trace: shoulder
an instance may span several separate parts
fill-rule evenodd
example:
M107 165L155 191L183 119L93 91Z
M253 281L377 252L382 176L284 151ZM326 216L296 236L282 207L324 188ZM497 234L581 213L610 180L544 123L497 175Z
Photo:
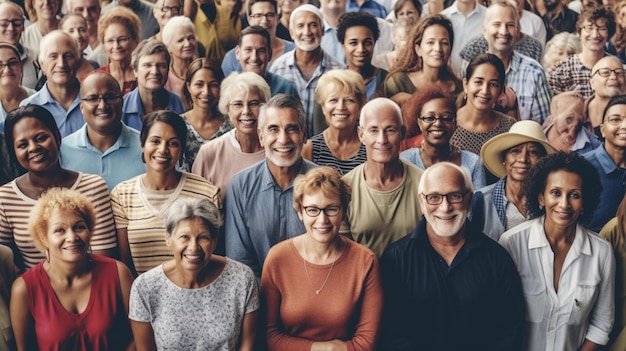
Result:
M352 184L361 177L363 170L364 165L365 163L362 164L356 167L346 174L342 176L342 180L348 183L348 184ZM354 192L353 190L353 194L354 196Z
M536 218L531 220L528 220L508 230L503 233L499 240L500 244L508 248L510 244L527 242L531 232L535 226L541 223L541 218Z
M93 174L83 173L79 173L77 190L83 192L87 189L92 190L96 187L102 187L106 188L108 193L108 188L105 180L101 176Z

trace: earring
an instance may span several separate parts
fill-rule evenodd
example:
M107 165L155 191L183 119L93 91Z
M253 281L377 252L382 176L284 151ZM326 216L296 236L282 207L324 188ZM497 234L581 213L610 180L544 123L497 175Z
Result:
M141 154L141 161L144 163L146 163L144 154L142 152Z
M87 251L87 255L89 256L93 253L91 245L90 244Z
M49 249L46 249L44 253L45 253L46 260L49 264L50 262L50 260Z
M543 211L544 207L543 205L539 205L539 210Z

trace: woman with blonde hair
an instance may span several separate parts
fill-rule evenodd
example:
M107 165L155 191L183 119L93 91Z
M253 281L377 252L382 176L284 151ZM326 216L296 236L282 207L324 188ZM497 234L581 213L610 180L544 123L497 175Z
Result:
M317 164L330 166L338 170L341 174L345 174L366 161L366 151L357 134L357 127L361 109L367 100L365 86L362 78L356 71L347 70L332 70L321 76L315 93L316 101L321 107L328 127L321 133L310 138L305 145L302 152L303 157Z
M20 277L13 283L10 306L11 319L18 350L115 350L134 349L127 319L130 290L133 278L128 268L119 261L92 253L91 241L97 218L92 201L79 191L60 188L51 188L44 193L31 211L29 233L36 247L45 254L45 259Z

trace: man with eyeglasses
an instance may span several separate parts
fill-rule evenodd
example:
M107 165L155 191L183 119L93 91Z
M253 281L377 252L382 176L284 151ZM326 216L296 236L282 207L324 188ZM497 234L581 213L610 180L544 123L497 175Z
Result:
M302 158L301 153L306 140L306 116L300 99L284 94L278 94L270 99L260 110L257 129L261 145L264 147L266 156L264 160L236 174L231 178L226 195L225 237L226 255L230 258L248 265L260 280L263 264L270 248L279 242L301 234L306 231L293 206L293 181L297 175L305 173L317 165Z
M106 13L107 11L116 6L124 6L132 10L139 18L141 20L140 33L141 40L147 39L153 36L159 32L159 26L153 14L153 10L154 4L144 0L114 0L102 9L102 14Z
M595 134L599 137L601 137L600 125L602 121L602 116L609 101L613 96L626 94L626 73L620 60L614 56L608 56L601 59L593 66L591 75L590 84L594 94L587 99L585 103L586 110L585 111L586 119L591 125Z
M593 90L590 83L592 69L597 62L602 58L609 55L605 52L607 41L615 34L616 26L614 15L609 9L602 7L588 9L580 15L576 24L577 33L581 39L582 49L581 53L571 55L564 60L556 64L553 69L549 74L548 81L552 95L568 91L575 91L581 94L585 99L593 95Z
M37 59L36 55L25 47L20 42L25 24L24 13L22 8L14 2L7 1L0 3L0 41L7 42L17 47L20 54L20 59L23 65L23 70L22 85L27 88L34 89L39 78L39 67L36 63Z
M77 131L64 138L61 144L61 164L64 168L80 172L100 175L104 178L110 191L119 183L135 176L146 172L146 163L140 162L142 150L139 138L139 132L127 126L121 121L123 100L119 84L111 74L103 72L93 72L86 77L81 87L81 97L80 108L86 124Z
M361 111L358 130L359 139L365 145L367 156L366 162L358 166L342 177L352 188L352 198L340 230L341 234L350 236L359 243L369 248L380 257L387 246L405 236L413 230L423 215L417 197L419 181L423 171L408 162L399 159L400 145L405 136L406 132L399 105L387 98L376 98L365 104Z
M461 167L449 162L441 162L427 168L419 183L419 194L415 194L424 212L424 216L412 233L390 246L380 258L381 275L383 279L384 303L385 309L383 317L380 350L406 351L419 349L444 351L463 350L521 350L525 309L522 286L517 270L510 256L503 247L485 235L467 219L472 203L472 184L468 173Z
M295 45L292 41L288 41L277 37L278 28L282 26L284 30L288 30L279 22L277 11L277 3L273 0L252 0L246 2L246 16L249 26L257 26L266 30L269 34L270 39L267 44L271 50L271 54L268 60L267 67L273 62L273 60L281 55L294 49ZM239 57L236 57L235 49L231 49L225 56L221 66L225 76L228 76L232 71L243 72ZM241 45L241 41L244 35L242 31L239 35L238 47Z
M600 181L602 185L602 191L600 195L600 201L596 209L589 209L594 212L589 221L583 225L598 233L610 219L614 217L626 191L626 95L619 95L610 99L605 109L600 126L600 130L605 143L594 150L583 155L583 157L593 164L600 176Z

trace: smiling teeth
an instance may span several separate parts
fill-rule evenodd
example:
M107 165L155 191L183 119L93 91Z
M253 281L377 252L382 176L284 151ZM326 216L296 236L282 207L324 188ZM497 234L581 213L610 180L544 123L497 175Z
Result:
M168 161L169 159L170 158L164 157L155 156L154 159L158 161Z
M199 255L185 255L185 257L192 260L196 260L201 258L201 256Z
M247 126L251 126L255 124L256 122L256 120L241 120L240 118L239 122L243 125Z
M274 148L275 151L282 152L291 152L292 150L292 148L290 147L285 147L281 148Z

